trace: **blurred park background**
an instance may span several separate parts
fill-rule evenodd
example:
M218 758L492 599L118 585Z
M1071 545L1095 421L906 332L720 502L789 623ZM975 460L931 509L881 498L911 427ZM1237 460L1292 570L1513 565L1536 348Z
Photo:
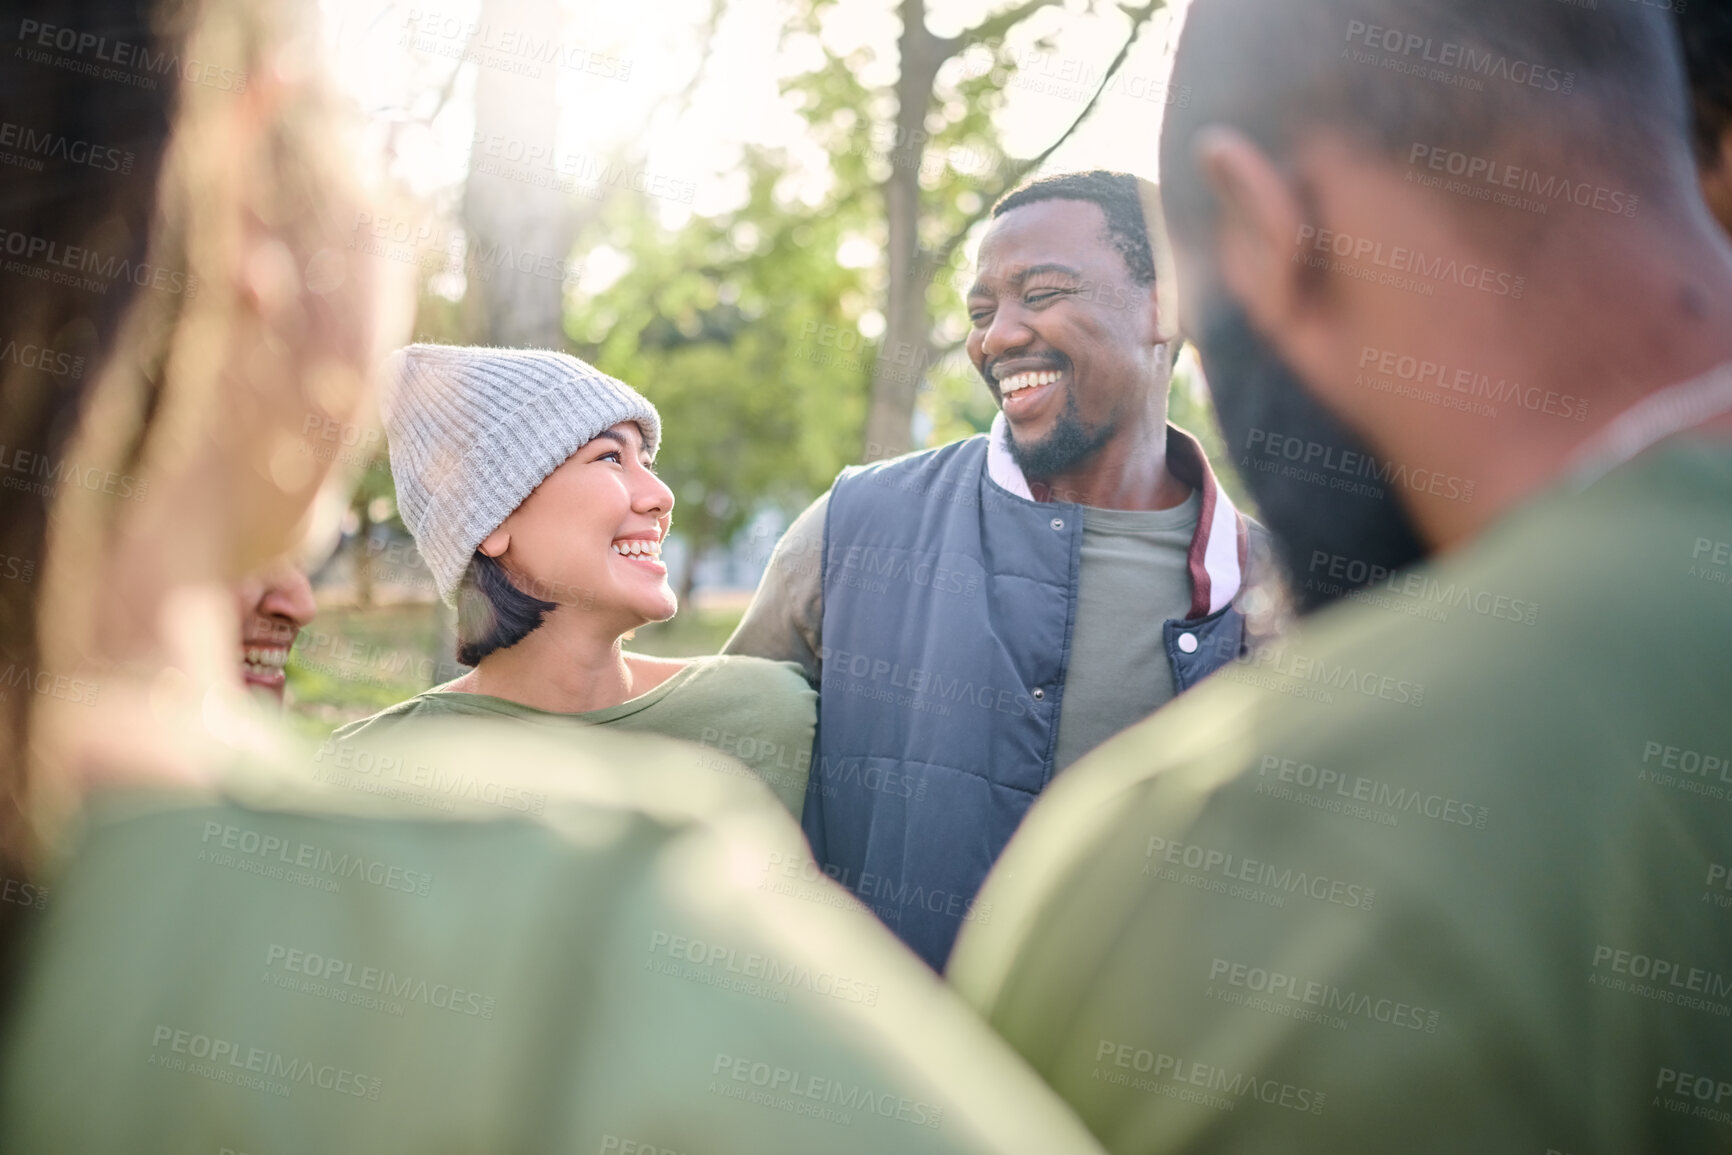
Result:
M1091 0L663 0L425 0L412 4L326 0L325 25L333 69L362 114L347 148L387 160L398 197L352 222L342 259L380 261L418 286L415 340L566 349L632 384L656 403L665 423L658 468L678 498L666 558L682 609L673 621L638 631L635 649L671 656L714 652L732 631L783 528L846 465L947 442L988 428L995 406L962 350L973 250L992 202L1024 179L1045 173L1107 167L1153 179L1162 111L1188 98L1166 81L1179 4L1131 5ZM291 719L312 737L456 676L450 621L397 513L385 445L377 431L331 430L331 453L360 478L338 545L313 575L321 615L296 643L288 669ZM1199 435L1237 501L1245 496L1225 457L1195 362L1185 354L1174 379L1171 419Z

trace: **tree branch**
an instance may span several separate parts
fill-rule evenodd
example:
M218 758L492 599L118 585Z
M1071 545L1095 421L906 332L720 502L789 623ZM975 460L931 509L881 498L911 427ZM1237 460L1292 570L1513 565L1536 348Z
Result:
M725 13L726 0L711 0L710 10L705 21L698 31L700 59L689 81L674 98L676 121L690 111L691 103L697 89L707 74L720 21Z
M987 43L999 40L1013 28L1041 8L1056 4L1060 0L1023 0L1011 7L987 17L975 26L941 42L946 49L945 58L952 56L976 44Z
M983 193L981 205L949 239L935 251L935 259L940 267L947 266L950 258L969 232L986 217L997 200L1016 185L1030 171L1038 167L1066 142L1092 113L1104 93L1126 60L1135 42L1155 12L1164 6L1165 0L1149 0L1142 7L1131 9L1120 8L1132 19L1131 28L1094 92L1070 125L1038 155L1019 161L1009 161L1001 167L1000 179L991 191ZM1020 7L1039 6L1032 0L1028 0Z

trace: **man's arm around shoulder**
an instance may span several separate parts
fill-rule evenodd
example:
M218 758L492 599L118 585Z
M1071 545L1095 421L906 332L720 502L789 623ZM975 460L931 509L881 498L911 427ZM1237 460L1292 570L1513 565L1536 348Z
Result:
M829 493L821 496L796 518L775 549L760 585L742 620L721 651L726 654L742 654L798 663L814 688L821 682L822 561Z

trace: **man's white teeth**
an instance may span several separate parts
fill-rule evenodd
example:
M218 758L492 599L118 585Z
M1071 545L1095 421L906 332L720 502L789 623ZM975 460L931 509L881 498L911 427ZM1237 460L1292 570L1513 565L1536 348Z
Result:
M259 648L249 647L244 650L243 659L246 664L280 671L286 664L289 650L281 648Z
M1015 375L1000 382L1000 395L1006 397L1027 388L1056 382L1062 375L1056 371L1043 371L1039 372L1027 372Z
M643 539L631 539L623 541L617 541L612 544L615 552L628 557L642 557L659 558L660 548L660 542Z

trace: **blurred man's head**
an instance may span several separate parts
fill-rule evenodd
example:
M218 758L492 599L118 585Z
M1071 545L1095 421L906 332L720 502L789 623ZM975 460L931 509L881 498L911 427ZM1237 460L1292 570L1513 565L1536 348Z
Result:
M284 696L286 662L299 632L314 620L317 608L308 578L292 561L284 559L242 580L235 592L241 625L240 656L243 681L248 688L268 694L280 702Z
M1722 0L1701 0L1679 5L1676 18L1683 46L1685 65L1691 92L1693 140L1705 198L1722 226L1732 234L1732 4Z
M966 298L972 324L966 350L1006 415L1012 453L1028 478L1045 479L1084 463L1112 438L1126 419L1154 402L1164 410L1169 365L1156 298L1156 265L1146 217L1154 210L1154 187L1129 174L1097 171L1044 178L1019 188L998 201L980 248L977 277Z
M1196 340L1231 450L1279 542L1302 606L1314 608L1328 596L1304 590L1315 558L1346 558L1359 573L1398 568L1464 536L1519 486L1513 477L1476 481L1451 447L1522 442L1560 446L1585 428L1569 421L1583 394L1530 407L1505 379L1532 384L1533 365L1588 387L1625 369L1593 361L1590 342L1556 342L1558 326L1573 310L1602 311L1608 278L1626 278L1640 260L1663 262L1687 250L1665 220L1696 212L1681 77L1666 15L1634 4L1595 9L1469 0L1194 0L1180 42L1171 84L1191 99L1168 110L1161 143L1162 194L1180 280L1182 328ZM1623 318L1575 314L1577 331ZM1529 469L1528 454L1508 453L1499 468ZM1504 403L1466 406L1476 388ZM1677 307L1707 306L1681 288Z

